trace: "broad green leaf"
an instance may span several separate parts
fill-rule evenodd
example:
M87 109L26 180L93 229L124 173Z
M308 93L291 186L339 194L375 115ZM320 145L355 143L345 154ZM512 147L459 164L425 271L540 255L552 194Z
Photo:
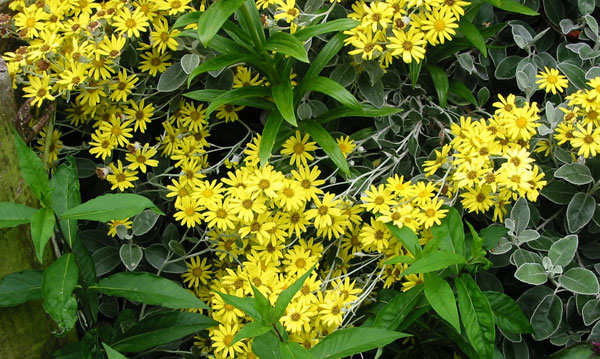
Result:
M165 215L147 198L139 195L122 193L118 194L113 194L109 193L95 198L68 210L60 216L61 220L68 219L81 219L105 222L112 220L116 220L134 216L148 208L162 215Z
M190 75L193 70L198 67L200 62L200 58L199 55L195 54L185 54L181 59L181 65L183 69L186 74ZM189 78L188 76L188 80L189 82Z
M344 46L344 42L343 41L346 36L342 33L338 33L332 37L320 51L315 59L311 61L311 64L309 68L306 72L300 86L306 81L318 76L326 65L330 62L332 58L336 56Z
M497 65L495 70L494 75L497 79L505 80L514 78L516 74L516 70L519 63L522 59L521 57L515 55L511 55L502 59Z
M568 62L561 62L558 66L559 70L566 75L568 79L570 84L571 84L577 89L583 89L587 88L586 84L585 73L580 67L575 65Z
M263 130L259 147L259 154L260 162L261 166L265 166L269 159L283 120L282 115L277 111L272 111L267 117Z
M548 256L551 260L553 265L557 266L558 265L565 267L572 261L576 253L578 245L578 235L568 235L564 237L553 243L548 252Z
M487 49L485 44L485 40L475 25L468 21L463 20L459 22L459 26L458 31L474 46L487 58Z
M286 79L281 83L273 85L271 89L271 94L280 113L283 118L284 119L293 126L298 126L295 115L294 103L294 99L292 86L290 81Z
M578 0L577 3L578 9L580 14L585 15L591 14L594 10L596 6L596 4L595 0Z
M403 271L402 275L416 274L421 273L427 273L443 269L453 265L462 264L466 263L466 259L463 255L446 251L436 251L425 255L409 266L407 270Z
M512 0L482 0L485 2L493 6L506 11L517 13L530 16L536 16L540 14L530 8Z
M426 66L426 67L433 81L438 97L440 106L445 109L447 102L447 96L449 89L449 82L448 77L444 70L437 66L433 65Z
M271 306L270 302L261 291L252 284L250 284L253 292L254 297L254 301L256 305L256 308L263 318L271 322L271 318L273 310Z
M279 345L280 341L279 339L273 331L270 331L262 335L254 338L252 345L252 351L261 359L282 359Z
M406 263L411 264L415 262L415 258L411 256L401 255L399 256L397 256L393 257L385 262L385 264L389 265L401 263Z
M504 332L515 334L531 333L532 329L528 319L515 301L510 297L503 293L491 291L484 292L489 302L493 312L496 325Z
M206 47L223 25L235 11L239 7L243 4L244 0L217 0L208 7L205 12L200 15L198 22L198 38L202 44Z
M398 241L412 254L416 257L420 257L421 252L422 252L418 237L416 235L413 230L405 226L399 228L391 223L387 223L386 226Z
M309 351L299 344L291 341L286 341L284 342L280 342L280 350L282 359L314 359L314 357Z
M436 274L426 273L424 280L424 293L429 303L439 316L445 320L459 333L461 332L460 322L458 314L458 310L456 305L456 301L453 290L447 282Z
M299 30L292 36L296 37L299 41L306 41L312 37L331 32L335 32L347 30L355 27L360 23L354 19L345 18L329 21L316 25L312 25Z
M551 201L557 204L568 204L573 197L577 192L577 188L574 186L559 180L554 180L548 184L541 190L540 194Z
M142 249L138 245L130 243L124 243L120 248L119 252L119 256L122 262L129 271L133 271L138 266L142 259L143 255Z
M39 210L21 204L9 202L0 202L0 228L4 228L13 227L22 224L30 223L33 215Z
M102 344L106 352L108 359L127 359L124 355L120 353L105 343L103 342Z
M590 345L587 343L583 344L579 344L565 348L554 353L549 357L552 359L592 359L591 354Z
M42 284L43 272L39 270L25 270L23 271L9 274L0 279L0 307L4 307L15 306L30 301L42 300L42 292L41 288Z
M137 215L132 222L132 230L134 235L140 236L150 231L158 219L159 214L153 211L149 210L145 210Z
M297 87L297 91L300 95L307 91L316 91L332 97L343 105L353 108L360 108L360 104L356 98L347 90L343 86L332 80L325 77L317 76L304 81Z
M487 250L497 247L500 239L508 233L508 229L503 226L492 225L480 231L480 235L484 241L482 247Z
M188 75L184 70L180 62L176 62L168 68L160 75L156 90L160 92L172 92L178 89L185 84L187 79Z
M261 320L262 321L255 321L245 324L234 337L232 344L237 342L243 339L249 338L253 338L264 334L271 330L273 327L269 324Z
M317 345L310 349L310 353L316 358L325 359L332 359L343 358L379 347L382 347L400 338L410 336L407 334L378 328L356 327L337 330L323 338Z
M172 26L174 29L186 26L190 24L197 23L199 19L202 12L198 11L194 11L192 12L188 12L178 16L175 22Z
M515 226L515 230L514 230L517 235L524 231L527 227L530 220L530 210L526 198L520 197L515 203L511 211L510 217L514 222Z
M271 34L271 35L267 40L265 46L265 50L273 51L296 58L298 60L309 64L308 56L305 47L299 39L288 33L279 31Z
M325 124L329 122L339 118L350 117L373 117L386 116L394 114L402 111L402 109L393 107L388 107L376 108L372 106L363 104L361 109L356 109L352 108L342 107L335 108L324 113L315 118L315 122L317 122L321 124Z
M579 267L575 267L570 269L558 278L559 283L566 289L576 294L597 295L600 289L598 280L595 274L591 271L587 269Z
M238 88L228 91L213 99L207 108L206 112L206 116L208 116L215 110L219 107L228 104L235 104L236 101L244 99L263 98L270 95L269 89L263 86L247 86Z
M313 266L305 273L297 279L294 283L283 290L277 299L274 312L275 319L279 319L284 314L286 309L288 305L296 294L301 289L305 281L310 275L316 266Z
M276 108L273 103L260 98L255 97L241 98L236 97L235 99L230 99L229 104L241 106L246 106L264 109L267 110L273 110ZM207 89L205 90L199 90L193 91L183 94L183 96L199 101L204 102L212 102L216 98L228 92L224 90ZM270 91L266 91L266 96L270 95Z
M433 226L431 229L433 235L433 239L425 246L424 253L428 253L439 249L465 256L466 252L464 238L464 228L461 217L457 210L451 207L447 213L445 218L441 219L441 224ZM454 269L458 270L458 266Z
M140 352L156 346L159 346L201 331L220 324L207 316L195 313L174 311L176 312L163 312L148 316L141 321L130 328L113 343L111 345L113 348L122 352Z
M52 177L50 181L52 204L52 208L59 217L68 210L81 204L80 187L76 163L74 157L69 157L67 161L58 168ZM77 220L59 220L60 229L65 236L66 241L72 246L77 232Z
M472 91L467 88L462 82L455 80L451 80L450 83L449 92L450 92L461 97L465 99L475 106L475 107L479 107L478 102L474 95L473 96Z
M31 219L31 235L37 257L40 262L43 262L43 256L46 245L54 232L55 220L55 215L51 208L42 208L33 215Z
M585 303L581 311L583 320L585 325L589 326L593 324L600 319L600 299L592 299Z
M203 73L210 71L220 70L227 67L237 64L244 63L253 58L252 56L240 53L234 52L229 52L231 53L224 54L208 60L197 67L189 74L188 81L188 87L189 87L194 78Z
M588 167L584 165L576 163L570 164L565 164L558 169L553 175L557 178L561 178L568 182L572 183L576 185L581 185L589 183L593 181L593 178L590 171Z
M419 284L408 291L400 293L385 305L377 314L373 322L372 326L378 328L396 330L399 326L413 310L422 297L423 285Z
M495 342L495 329L493 313L490 304L488 300L470 276L463 273L460 277L455 278L455 284L458 295L458 302L462 321L467 338L481 359L492 359L493 357Z
M561 20L565 18L565 10L563 5L561 1L549 0L543 0L543 5L544 11L548 19L552 23L556 26L558 26Z
M348 164L336 141L326 129L314 120L305 120L299 123L299 128L309 134L319 145L328 156L335 164L340 171L346 174L350 173Z
M76 320L77 303L75 298L72 294L78 281L79 272L73 253L68 253L63 255L50 265L43 273L42 290L44 301L43 306L45 310L58 324L58 326L68 332L74 325Z
M544 269L541 264L537 263L526 263L518 267L514 275L517 279L525 283L533 285L541 285L547 281L547 275Z
M44 167L40 158L35 153L23 140L13 127L13 131L20 170L25 181L34 194L43 204L48 204L48 197L50 194L50 183L48 178L48 174Z
M570 201L566 211L567 227L571 233L574 233L586 226L593 216L595 211L596 203L594 199L591 195L582 192L578 192Z
M199 308L208 309L210 308L194 295L171 280L150 273L138 272L121 272L100 280L97 285L90 286L89 288L108 295L120 296L131 301L177 309L188 308Z
M533 329L533 336L535 340L540 341L548 338L558 330L563 314L563 304L560 298L554 294L550 294L545 296L535 309L530 319L530 322Z
M246 297L239 297L223 293L215 292L220 295L224 302L231 305L241 310L246 314L256 320L263 320L262 316L257 309L256 302L254 298Z

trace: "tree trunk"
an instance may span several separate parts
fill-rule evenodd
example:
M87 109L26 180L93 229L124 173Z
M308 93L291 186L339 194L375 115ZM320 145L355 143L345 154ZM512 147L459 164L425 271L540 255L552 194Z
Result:
M45 312L42 306L42 301L26 303L15 307L0 308L0 359L26 359L49 358L50 354L62 346L68 339L55 337L51 332L57 328L54 322ZM0 202L15 202L34 207L39 207L39 203L23 179L19 168L12 130L13 122L16 118L16 106L10 77L4 60L0 57ZM0 279L8 274L32 268L41 269L41 264L37 261L30 235L30 225L21 225L13 228L0 229ZM47 245L43 261L46 267L52 260L53 256L49 246ZM73 338L73 333L68 337Z

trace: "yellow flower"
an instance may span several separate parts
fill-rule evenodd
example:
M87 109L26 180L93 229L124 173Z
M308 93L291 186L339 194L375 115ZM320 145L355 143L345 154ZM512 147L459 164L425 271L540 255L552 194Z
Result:
M129 171L123 168L122 163L119 159L116 166L112 163L108 165L112 169L112 174L108 174L106 177L108 181L112 184L111 190L117 189L118 187L119 191L123 191L127 188L132 188L135 186L131 183L139 178L136 176L137 172L133 171Z
M393 7L389 4L383 1L374 1L368 4L363 4L365 15L362 19L361 27L368 28L374 33L377 32L378 28L381 27L381 29L386 29L388 25L392 22L392 18L394 13Z
M23 90L25 93L24 97L33 98L32 105L37 105L37 107L40 107L44 99L51 101L55 101L55 97L51 94L52 88L49 83L51 77L45 76L41 77L33 76L28 77L30 85L23 88Z
M117 102L120 101L126 101L128 96L133 88L135 84L138 80L137 76L133 75L131 76L127 76L127 72L124 69L120 72L119 72L117 77L118 81L110 84L111 93L109 96L110 99Z
M190 258L190 263L186 262L187 270L186 272L182 274L183 282L187 284L190 288L196 288L202 283L206 285L211 277L212 271L210 270L211 266L210 264L207 264L207 259L205 256L201 261L199 256Z
M411 63L414 59L417 63L424 59L425 53L425 47L427 43L424 39L424 33L413 27L412 27L406 32L393 29L394 36L389 38L390 44L386 46L393 51L390 53L394 56L400 56L405 63Z
M322 199L314 199L314 203L316 208L310 209L306 212L306 216L308 220L314 219L314 223L316 228L320 228L324 227L331 226L333 221L332 216L341 216L341 210L337 207L339 204L339 200L335 200L335 195L331 193L325 193Z
M230 358L232 359L237 357L237 353L243 353L243 341L233 342L234 337L239 331L239 326L236 322L231 324L219 325L218 329L213 329L211 332L212 345L216 354L219 354L223 358Z
M542 89L546 92L552 92L552 94L556 94L558 92L563 92L565 88L567 88L569 83L566 77L560 73L557 69L545 67L545 69L535 76L539 79L536 82L541 90Z
M300 165L307 166L308 162L313 160L315 158L308 151L315 151L318 147L316 146L316 142L308 142L310 137L308 133L301 137L300 131L296 131L294 136L289 137L282 146L281 155L291 155L290 164L295 165L299 167Z
M132 121L125 121L121 122L121 120L115 116L112 116L110 121L104 121L100 127L100 131L104 133L109 135L119 146L124 146L130 143L128 139L133 137L132 133L132 129L129 127Z
M445 213L449 210L439 208L444 204L443 200L439 199L431 199L422 204L421 209L421 217L424 228L429 228L436 224L441 224L441 219L445 217Z
M483 213L490 209L494 203L495 197L491 192L491 187L486 185L485 185L474 188L468 188L466 193L461 194L462 199L461 203L465 209L466 209L470 212L474 212L477 213L481 212Z
M389 245L389 241L392 236L389 230L386 225L382 222L371 217L370 225L363 224L363 226L360 231L359 238L366 250L371 251L377 251L382 252L386 250Z
M447 40L452 40L452 36L457 33L454 29L458 28L457 19L452 12L438 9L426 14L426 19L421 22L421 30L425 33L425 37L429 42L430 44L435 45L439 43L443 44Z
M300 11L295 5L295 0L278 0L279 6L274 16L275 20L285 19L289 24L300 15Z
M150 102L147 106L145 103L145 99L141 99L138 104L132 100L129 101L130 108L125 109L124 113L128 116L134 121L134 132L139 130L143 134L146 130L146 125L150 123L155 110L154 106ZM167 125L169 123L165 122Z
M423 274L419 273L421 274L412 274L405 276L404 277L404 281L402 284L402 292L406 292L415 287L416 285L421 284L424 282L424 278Z
M26 37L33 38L39 36L39 31L43 30L48 23L44 22L50 18L50 14L46 13L42 7L30 6L23 9L23 11L15 15L14 20L18 31L26 30Z
M237 66L236 69L234 79L233 88L238 88L248 86L258 86L262 85L263 81L260 77L260 73L253 76L251 71L249 68L242 66Z
M221 230L225 230L232 229L235 227L234 223L238 222L237 216L233 212L230 204L228 199L223 200L215 200L217 201L207 203L206 210L204 214L205 220L209 228L217 227Z
M119 34L125 33L128 37L135 37L139 38L141 33L146 32L148 25L148 18L144 15L138 7L133 13L127 8L122 8L112 20L114 26Z
M56 82L62 89L73 90L73 88L77 88L83 82L87 79L87 65L77 62L70 64L70 68L66 69L58 75L62 78Z
M311 319L316 315L315 311L311 310L311 306L302 304L298 302L294 303L291 303L287 308L284 316L279 319L282 321L285 328L288 332L294 333L307 332L311 330Z
M54 129L51 136L49 145L48 150L48 163L50 166L53 162L58 160L58 154L60 150L63 146L63 142L60 140L61 132L56 129ZM47 138L45 129L40 132L41 139L38 139L38 144L37 149L43 153L45 149Z
M180 32L178 29L172 29L169 33L168 24L166 18L162 17L157 20L153 21L154 31L150 31L150 39L152 46L158 49L160 53L164 53L167 48L173 51L176 51L178 47L178 43L175 38Z
M126 41L126 37L122 36L115 36L113 33L110 37L106 36L104 38L96 50L97 53L103 55L108 56L111 58L116 58L120 56L125 45Z
M145 143L143 147L139 147L133 152L127 153L126 160L130 162L129 168L134 169L138 168L144 173L146 173L146 166L153 167L158 167L158 160L152 158L157 152L155 148L148 146L150 145Z
M164 11L168 11L168 15L175 15L193 9L188 5L192 0L161 0L157 1L158 5L158 9Z
M356 146L356 145L353 139L352 139L348 136L340 136L336 141L341 151L345 158L353 151Z
M123 226L127 229L131 229L132 227L132 222L131 220L130 222L129 217L121 220L112 220L108 222L109 228L108 233L111 237L115 237L117 234L117 228L119 225Z
M196 200L189 197L182 197L179 205L176 204L175 206L179 211L174 214L175 219L182 222L182 225L186 225L187 228L192 228L196 225L201 223L202 216L199 212L202 208Z
M390 207L395 205L398 203L393 198L391 192L389 192L385 185L381 184L378 186L372 185L370 190L365 191L365 196L360 198L365 202L362 206L368 211L372 212L373 214L382 212L383 211L389 211Z
M315 200L319 197L316 196L323 193L323 191L317 187L325 183L325 180L319 180L318 177L321 172L316 165L311 168L307 166L299 166L298 170L292 170L291 173L294 179L299 182L304 191L305 197L308 200L312 199Z
M351 44L357 49L347 52L351 55L361 54L362 59L370 60L384 50L378 42L378 32L374 37L372 32L368 31L366 34L362 32L357 32L355 37L351 37Z
M577 129L572 132L573 138L571 140L571 144L575 149L579 148L577 155L586 158L596 156L597 153L600 153L600 127L594 128L593 123L588 123L586 128L579 124L577 125Z
M106 157L112 154L112 150L116 147L117 143L110 135L98 131L90 136L92 140L88 143L92 146L89 151L91 155L92 153L96 158L100 157L105 161Z
M216 113L216 117L220 119L225 119L225 122L233 122L239 120L239 116L237 112L240 111L246 107L244 106L236 106L229 104L225 104L227 105L223 105L218 108Z
M170 192L166 194L166 198L172 197L176 197L175 206L181 205L181 199L185 197L190 197L194 190L187 182L183 181L177 181L176 179L172 179L172 184L166 186Z
M319 313L320 319L326 326L331 327L337 327L342 324L343 316L343 309L344 305L343 298L339 294L333 293L329 293L326 295L323 303L319 304Z
M141 54L142 61L139 62L139 69L144 72L148 72L151 76L155 76L159 73L161 73L165 71L167 67L172 64L167 60L171 59L171 55L167 53L161 54L157 48L152 48L152 50Z

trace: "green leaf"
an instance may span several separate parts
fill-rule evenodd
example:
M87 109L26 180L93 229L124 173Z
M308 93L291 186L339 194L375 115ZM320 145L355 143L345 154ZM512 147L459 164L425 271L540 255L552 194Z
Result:
M528 319L515 301L504 293L489 291L483 292L488 299L494 315L494 320L496 324L502 331L514 334L531 333L532 329Z
M44 271L42 283L42 291L44 300L43 306L45 310L58 324L58 326L68 332L74 325L76 320L77 303L72 293L77 283L79 273L73 253L68 253L63 255L54 262Z
M284 79L283 83L274 84L271 89L271 94L279 111L284 119L293 126L298 126L295 116L294 102L292 85L289 79Z
M565 348L554 353L549 358L556 359L589 359L593 358L591 353L590 346L587 342L583 344L579 344Z
M159 216L159 214L153 211L149 210L145 210L137 215L133 220L132 225L132 230L134 235L140 236L150 231L155 224Z
M444 70L437 66L433 65L426 66L426 67L433 81L438 97L441 108L445 108L447 103L447 96L449 89L449 82L448 77Z
M423 285L419 284L407 292L403 292L397 295L378 312L372 326L378 328L396 330L408 315L412 313L416 305L422 297Z
M386 226L398 241L412 254L416 257L420 257L421 251L421 247L419 243L419 240L414 231L409 228L405 226L399 228L391 223L387 223Z
M409 336L408 334L378 328L356 327L337 330L323 338L318 344L311 348L310 352L315 358L324 359L334 359L347 357L356 354L387 345L397 339Z
M570 63L566 62L562 62L557 66L560 70L568 79L570 84L572 84L575 88L579 89L583 89L587 88L586 84L585 73L580 67Z
M563 314L563 304L559 297L553 294L546 295L535 309L531 317L530 322L533 329L533 336L535 340L540 341L548 338L558 330Z
M143 256L142 249L138 245L130 243L124 243L120 248L119 252L119 256L122 262L129 271L135 270L141 261Z
M9 202L0 202L0 228L4 228L13 227L22 224L30 223L33 215L39 210L21 204Z
M44 204L48 204L48 197L50 193L50 185L47 172L44 167L40 158L35 153L23 140L13 127L13 131L19 164L23 178L36 197Z
M284 314L286 309L288 305L296 294L301 289L305 281L310 275L316 266L313 266L305 273L301 276L291 285L281 292L281 294L279 295L275 304L274 319L278 320Z
M424 292L428 301L432 307L441 318L445 320L459 333L461 332L459 317L453 290L447 282L436 274L426 273L424 280Z
M270 331L273 327L265 322L261 320L262 321L255 321L244 325L234 337L232 344L237 342L243 339L257 337Z
M232 97L230 96L227 103L240 106L246 106L264 109L267 110L273 110L276 108L273 103L257 97L244 97L241 95L250 95L243 93L239 93L239 96ZM229 92L224 90L207 89L205 90L199 90L193 91L183 94L183 96L199 101L212 103L215 99ZM263 91L262 95L269 96L270 92L261 86ZM261 89L256 90L250 90L253 91L260 91Z
M41 288L42 284L43 272L39 270L24 270L24 271L12 273L5 276L0 280L0 307L4 307L15 306L30 301L41 300L43 297Z
M466 259L463 255L446 251L436 251L425 255L409 266L407 270L403 271L402 275L416 274L421 273L427 273L447 268L452 265L462 264L466 263Z
M134 216L148 208L164 216L164 213L147 198L136 194L125 194L127 193L113 194L109 193L95 198L68 210L60 216L61 220L68 219L81 219L105 222L112 220L116 220Z
M259 147L259 155L261 167L267 164L271 154L271 153L281 126L283 119L278 111L272 111L267 117L263 130Z
M587 269L579 267L575 267L570 269L558 278L559 283L566 289L576 294L593 295L597 295L600 289L597 277L593 272Z
M441 220L441 224L436 225L431 228L433 239L427 243L424 249L425 254L432 252L439 249L464 256L466 256L466 253L464 237L464 228L461 217L457 210L451 207L446 215L446 217ZM454 269L457 274L458 272L458 265Z
M178 16L175 22L172 26L174 29L182 27L198 22L199 19L202 13L203 12L197 11L192 11L194 12L189 12L182 15Z
M252 345L252 351L261 359L282 359L279 345L280 341L276 335L272 330L262 335L254 338Z
M462 322L464 326L466 335L469 341L481 359L492 359L494 355L495 337L495 329L493 313L490 304L485 296L470 276L463 273L460 277L455 278L455 284L458 295L458 301Z
M467 88L462 82L455 80L451 80L450 84L449 91L450 92L461 97L465 99L475 106L475 107L479 107L477 99L475 97L472 93L472 91Z
M117 296L125 298L131 301L177 309L186 308L199 308L208 309L210 308L193 294L180 286L175 282L150 273L138 272L122 272L103 279L96 285L89 288L105 294Z
M299 39L288 33L279 31L271 34L271 35L267 40L265 46L265 50L275 51L275 52L290 56L302 62L309 63L308 55L304 46Z
M568 182L572 183L576 185L581 185L589 183L593 181L593 178L589 169L589 168L584 165L576 163L570 164L565 164L556 171L554 175L557 178L561 178Z
M577 2L578 10L579 8L579 13L583 15L591 14L594 10L596 6L596 4L595 0L578 0Z
M423 65L422 61L416 62L418 61L412 61L409 65L409 76L411 80L412 87L413 89L417 86L419 76Z
M389 265L401 263L406 263L411 264L415 262L415 258L411 256L401 255L399 256L397 256L393 257L385 262L385 264Z
M224 302L233 306L243 311L243 312L256 320L262 320L263 318L257 308L256 302L254 298L246 297L239 297L223 293L215 292L220 295Z
M302 81L299 86L302 86L304 82L309 80L319 75L319 74L331 60L334 57L340 52L344 45L343 41L346 36L342 33L338 33L329 40L326 44L319 52L317 56L311 63L310 67L306 72Z
M560 21L565 18L565 11L564 7L560 1L550 0L543 0L543 5L544 11L548 19L552 23L557 26L559 26Z
M299 94L303 94L307 91L316 91L332 97L343 105L353 108L360 108L360 104L354 96L340 84L326 77L317 76L304 81L296 88L298 93Z
M480 234L484 241L482 247L487 250L497 247L498 244L501 238L505 236L508 232L507 228L503 226L492 225L480 231Z
M309 134L319 145L328 156L335 164L339 170L346 174L350 173L348 164L336 141L326 129L314 120L305 120L299 123L299 128Z
M600 319L600 299L593 299L586 302L581 311L583 320L586 327L591 325Z
M76 163L74 157L69 157L67 161L58 168L52 177L50 181L52 204L52 208L59 217L68 210L77 206L81 203L80 188ZM72 246L77 232L77 220L59 220L60 229L65 236L66 241Z
M557 266L558 265L565 267L572 261L575 256L577 250L578 244L578 239L577 235L568 235L564 237L553 243L548 252L548 256L551 260L553 265Z
M244 0L217 0L209 6L204 13L200 15L198 22L198 38L205 47L207 47L209 43L217 33L223 25L235 11L238 8L243 4Z
M551 201L557 204L568 204L573 197L577 192L577 188L574 186L566 183L562 181L555 180L546 185L541 191L541 195L545 197Z
M259 50L260 53L262 48L263 50L266 40L264 30L260 14L254 1L250 0L245 0L241 6L235 11L235 17L240 25L242 34L238 35L239 40L232 37L236 42L240 43L245 42L252 51L254 47ZM241 40L242 37L251 38L248 40ZM225 25L225 30L227 30L227 22Z
M475 25L468 21L463 20L459 22L459 26L458 31L474 46L487 58L487 49L485 44L485 40Z
M514 275L519 281L533 285L541 285L547 281L547 275L544 269L541 264L537 263L525 263L520 266L516 271Z
M287 341L285 342L280 342L280 350L282 359L314 359L314 356L309 351L299 344L291 341Z
M106 352L108 359L127 359L126 357L111 347L105 343L103 342L102 344Z
M353 19L345 18L329 21L319 24L309 26L297 31L293 36L302 41L306 41L312 37L320 35L331 32L335 32L347 30L355 27L361 23Z
M238 88L228 91L213 99L207 108L206 112L206 116L208 116L215 110L219 107L228 104L233 104L237 101L242 99L259 98L263 98L270 95L268 88L261 86L246 86L244 87Z
M484 2L489 4L500 9L511 12L531 16L536 16L540 14L530 8L512 0L483 0Z
M215 320L201 314L186 312L162 312L160 313L148 316L141 321L130 328L113 343L112 347L122 352L140 352L153 347L165 344L181 338L201 331L219 324Z
M592 218L595 211L596 203L594 199L591 195L582 192L578 192L570 201L566 211L567 227L571 233L575 233L584 227Z
M520 197L514 204L510 214L510 218L514 221L514 225L515 229L514 230L517 235L524 231L527 227L531 216L529 207L526 198Z
M376 108L372 106L363 104L361 109L342 107L335 108L324 113L315 118L315 122L317 122L321 124L325 124L329 122L339 118L350 117L373 117L386 116L394 114L402 111L402 109L393 107L388 107Z
M172 65L161 74L156 88L157 92L172 92L180 88L186 81L188 75L184 70L180 62L177 62Z
M49 208L42 208L33 215L31 219L31 235L34 245L37 257L40 262L43 262L43 258L44 250L54 231L55 219L54 212Z
M203 73L210 71L220 70L222 69L236 64L245 63L254 58L253 56L240 53L236 52L229 52L231 53L224 54L208 60L197 67L190 73L187 82L189 87L194 78Z

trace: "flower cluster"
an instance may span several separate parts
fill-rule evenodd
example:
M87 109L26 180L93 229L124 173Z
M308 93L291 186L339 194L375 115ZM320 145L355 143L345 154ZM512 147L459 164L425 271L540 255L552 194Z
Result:
M580 90L568 96L567 95L568 107L559 107L564 114L562 122L558 124L555 130L554 137L558 145L569 144L578 156L585 158L596 156L600 151L600 76L588 81L589 88L584 90Z
M494 103L496 110L492 118L476 120L461 117L460 123L453 123L450 130L452 137L451 142L435 152L435 158L424 163L424 169L427 176L431 176L441 171L443 175L442 181L449 194L460 196L463 208L470 212L486 212L493 208L493 221L503 221L508 205L519 197L525 197L531 201L536 201L540 191L545 185L544 174L536 164L529 149L531 140L540 125L539 109L536 103L519 102L514 94L506 97L499 95L500 101Z
M459 20L465 13L464 8L471 3L461 0L395 0L375 1L367 3L361 0L352 5L352 12L347 17L360 21L359 25L346 32L349 36L345 41L346 45L351 45L355 48L348 53L352 55L360 54L363 59L378 59L382 67L387 68L394 58L400 58L406 63L419 62L424 58L427 45L435 46L451 39L455 35Z

